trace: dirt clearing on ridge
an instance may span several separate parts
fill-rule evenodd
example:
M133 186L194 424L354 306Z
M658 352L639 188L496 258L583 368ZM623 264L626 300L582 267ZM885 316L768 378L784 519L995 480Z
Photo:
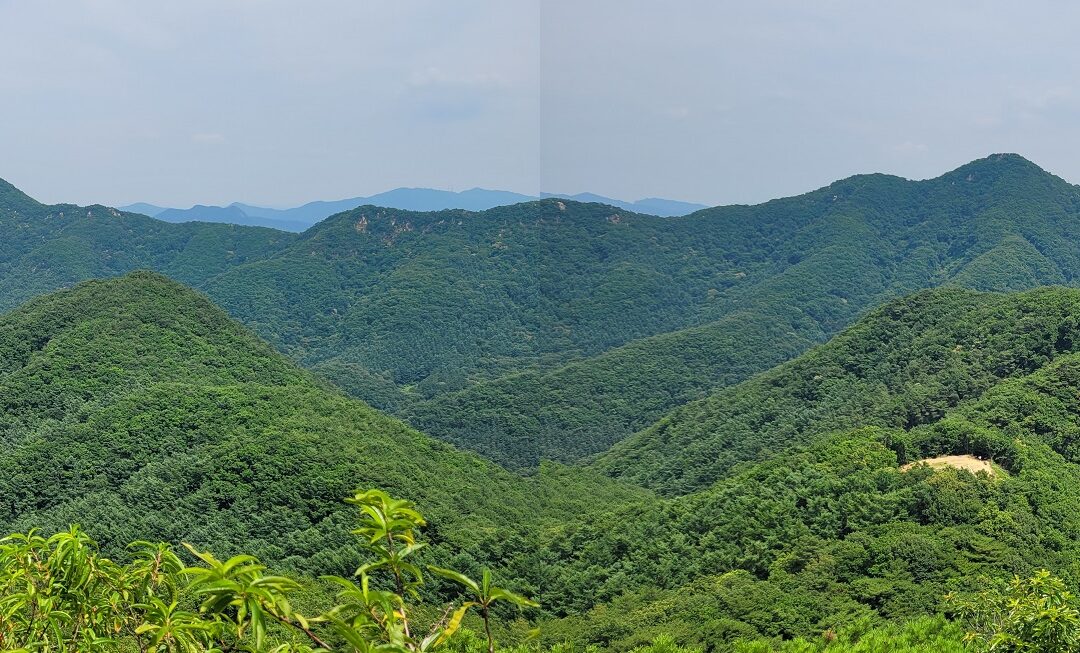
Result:
M906 471L919 464L926 464L933 468L938 469L946 467L953 467L967 470L973 473L984 472L991 476L997 475L998 471L992 463L988 460L981 459L971 455L948 455L925 459L906 464L900 467L900 471Z

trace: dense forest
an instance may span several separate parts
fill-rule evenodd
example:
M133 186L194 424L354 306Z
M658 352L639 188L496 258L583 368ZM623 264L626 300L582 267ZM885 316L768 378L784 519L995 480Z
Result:
M888 303L826 344L776 369L688 406L596 462L597 470L546 465L526 478L435 441L341 393L272 350L198 294L156 274L141 272L111 281L92 281L30 302L0 319L5 440L3 528L61 533L81 522L106 554L124 561L129 540L184 542L228 556L248 553L297 577L313 605L326 604L319 575L350 576L364 551L348 530L352 508L341 501L357 487L376 485L414 499L427 518L423 562L477 577L485 570L541 607L499 609L498 638L519 643L536 624L544 647L572 641L620 650L676 644L713 650L771 650L790 638L819 638L829 632L854 647L894 628L911 628L916 646L943 637L957 646L966 626L961 605L1014 574L1033 579L1044 567L1069 588L1080 582L1076 548L1080 526L1071 507L1080 501L1080 469L1074 434L1080 433L1080 319L1080 290L1044 289L1018 294L988 294L958 289L929 291ZM731 437L726 443L696 437L703 449L731 452L707 465L632 453L666 436L676 440L688 426ZM943 454L987 460L984 471L907 465ZM449 586L438 582L418 594L419 612L451 597ZM672 498L662 498L627 480L654 486ZM678 475L682 469L703 469L703 476ZM666 447L695 456L695 447Z
M42 292L139 268L150 268L197 288L284 353L376 407L391 412L426 432L516 469L534 467L543 459L575 462L599 453L676 408L787 360L835 333L881 301L926 287L954 285L986 290L1015 290L1056 283L1071 284L1080 267L1073 216L1080 214L1080 190L1016 155L993 155L931 180L916 182L883 175L858 175L810 193L755 206L719 207L676 218L636 215L607 206L552 199L475 212L453 210L426 214L365 206L332 217L299 235L265 229L202 223L169 224L103 207L43 206L4 183L0 199L0 223L11 236L0 249L0 306L9 307Z
M645 338L553 368L511 374L426 400L404 411L421 429L511 465L526 465L542 457L571 461L599 452L661 418L668 410L759 372L827 338L882 300L932 286L961 286L984 290L1019 290L1046 284L1073 284L1080 267L1074 245L1080 213L1080 190L1014 155L1000 155L974 162L934 180L915 182L882 175L857 176L805 195L750 207L723 207L702 211L676 221L688 232L686 256L729 261L728 272L716 276L700 301L694 325Z
M333 217L302 234L198 223L175 225L102 207L45 206L0 184L0 222L14 234L0 249L0 397L0 532L16 534L0 542L0 643L5 650L456 651L636 651L640 653L866 651L1075 651L1080 639L1080 393L1080 289L1073 289L1080 191L1018 157L1002 154L921 183L871 174L795 198L668 219L614 212L601 205L548 200L482 212L413 213L365 207Z

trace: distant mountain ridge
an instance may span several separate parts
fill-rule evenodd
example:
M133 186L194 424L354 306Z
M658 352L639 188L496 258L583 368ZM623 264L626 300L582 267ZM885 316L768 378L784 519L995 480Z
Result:
M425 188L398 188L374 195L333 201L313 201L300 206L286 209L276 209L235 202L227 206L196 205L188 209L170 208L139 202L118 208L124 211L140 213L172 223L198 221L269 227L296 232L300 232L332 215L366 205L422 212L450 209L481 211L496 207L550 198L570 199L575 201L601 203L631 211L665 217L682 216L707 207L706 205L652 197L630 202L590 193L569 194L546 193L534 196L506 191L477 188L456 192Z

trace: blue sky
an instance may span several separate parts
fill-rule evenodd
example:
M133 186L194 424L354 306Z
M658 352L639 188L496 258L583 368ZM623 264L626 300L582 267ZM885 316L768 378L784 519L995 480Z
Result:
M187 0L174 3L115 0L32 2L0 0L0 175L42 200L120 204L139 200L177 206L234 201L278 205L370 194L401 185L459 189L480 186L519 191L594 192L627 199L661 196L713 204L759 201L806 191L852 173L882 171L919 179L935 175L990 152L1016 151L1071 181L1080 181L1080 50L1071 31L1080 18L1080 8L1064 2L770 2L602 0L374 1Z

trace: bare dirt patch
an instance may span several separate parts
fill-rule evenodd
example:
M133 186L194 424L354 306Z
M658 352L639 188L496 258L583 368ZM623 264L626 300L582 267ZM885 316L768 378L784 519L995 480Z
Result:
M933 468L938 469L948 467L953 467L967 470L973 473L984 472L991 476L995 475L997 472L992 464L989 460L980 459L971 455L949 455L926 459L904 465L899 469L906 471L919 464L926 464Z

